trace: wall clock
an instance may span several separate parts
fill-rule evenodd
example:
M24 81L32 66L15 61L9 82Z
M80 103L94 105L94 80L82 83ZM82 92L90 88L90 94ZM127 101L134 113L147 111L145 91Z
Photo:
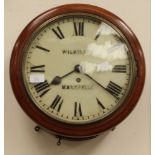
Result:
M27 25L20 35L14 46L10 64L10 77L13 90L16 97L20 105L27 114L40 126L44 129L64 138L79 140L87 139L96 136L105 131L114 127L128 116L135 106L140 96L144 84L145 74L145 66L143 53L140 45L135 35L132 31L119 17L104 9L95 6L84 4L70 4L57 7L47 11L38 16Z

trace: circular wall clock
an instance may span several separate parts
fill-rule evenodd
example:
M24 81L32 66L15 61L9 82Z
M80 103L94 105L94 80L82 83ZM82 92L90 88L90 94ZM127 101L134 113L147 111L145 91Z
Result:
M10 64L10 77L13 90L16 97L20 105L27 114L40 126L44 129L56 135L73 139L85 139L96 136L105 131L114 127L128 116L135 106L140 96L144 84L145 74L145 66L143 53L140 45L135 35L132 31L119 17L104 9L95 6L84 4L70 4L57 7L47 11L38 16L27 25L20 35L14 46Z

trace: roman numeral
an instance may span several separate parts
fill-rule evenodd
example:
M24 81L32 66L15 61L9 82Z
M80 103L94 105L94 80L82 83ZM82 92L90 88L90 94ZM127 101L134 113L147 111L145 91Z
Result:
M82 116L82 111L80 102L79 105L76 101L74 104L74 115L75 117Z
M96 35L94 40L97 40L100 36L100 34L98 34Z
M106 88L107 91L116 98L119 99L119 97L118 97L122 90L122 87L121 87L113 82L111 80Z
M72 23L74 24L74 31L76 36L84 36L84 22L76 22Z
M33 66L30 68L30 72L45 72L45 68L44 70L45 66L46 65L40 65L38 66Z
M50 85L48 83L46 79L44 82L39 83L35 85L34 86L34 87L36 91L36 92L40 94L39 96L41 97L47 93L50 89Z
M57 95L50 106L53 110L54 109L57 108L57 112L59 112L61 108L63 103L63 99L58 95Z
M46 52L50 52L51 51L43 47L37 45L36 48L37 48Z
M64 39L65 38L59 26L57 26L55 30L54 27L52 30L56 36L60 39Z
M112 72L121 73L126 73L127 70L126 65L115 65L113 69L112 68Z
M98 105L104 110L105 109L104 105L100 102L98 98L96 98Z

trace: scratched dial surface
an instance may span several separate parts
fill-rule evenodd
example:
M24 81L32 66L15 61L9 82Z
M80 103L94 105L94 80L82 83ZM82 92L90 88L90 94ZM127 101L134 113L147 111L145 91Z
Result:
M135 61L132 52L126 40L119 30L111 24L100 18L89 14L77 14L68 14L60 16L45 23L35 32L29 42L29 45L25 48L22 67L24 83L27 91L31 99L38 108L44 113L56 120L72 124L78 124L91 123L103 119L117 110L128 96L129 93L136 75Z

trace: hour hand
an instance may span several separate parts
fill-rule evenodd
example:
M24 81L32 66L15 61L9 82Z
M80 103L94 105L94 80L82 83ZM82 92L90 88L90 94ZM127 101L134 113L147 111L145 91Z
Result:
M53 85L57 85L61 83L62 78L58 76L54 77L54 78L51 83Z
M74 72L74 70L70 72L60 77L61 76L55 76L52 81L51 84L53 85L57 85L61 83L62 79L66 77Z
M55 76L52 81L51 84L53 85L57 85L61 83L62 79L66 77L75 72L80 73L80 65L75 65L74 69L68 73L60 77L61 76Z

